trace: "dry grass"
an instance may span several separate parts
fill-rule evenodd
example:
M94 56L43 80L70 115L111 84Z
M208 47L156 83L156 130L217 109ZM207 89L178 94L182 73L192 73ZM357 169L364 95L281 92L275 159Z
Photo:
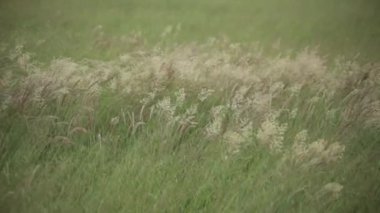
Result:
M159 206L170 211L190 210L251 211L274 211L285 208L290 211L342 211L366 208L373 210L377 206L375 197L365 203L347 205L352 199L362 197L368 192L378 196L379 191L369 189L367 185L379 186L375 179L365 180L365 175L353 175L355 165L362 164L374 169L380 159L374 154L378 148L380 123L380 66L376 63L361 65L351 61L338 60L331 66L313 50L307 49L295 55L264 56L258 48L250 47L250 51L243 49L242 45L214 39L204 44L192 44L165 48L159 45L148 50L134 36L136 50L109 61L87 60L77 61L67 58L60 58L44 64L38 62L21 46L2 48L6 63L0 77L1 127L0 131L1 171L1 208L11 211L24 210L31 206L34 211L79 210L65 205L71 202L67 195L83 200L73 206L85 205L86 211L95 210L123 211L129 207L139 211L146 210L160 211ZM101 171L89 172L98 176L93 181L80 178L80 174L64 169L95 169L98 161ZM118 190L123 175L140 180L142 185L127 184L121 187L132 191L135 199ZM81 167L75 158L82 159L99 149L93 164L85 160ZM172 184L168 183L163 170L178 178ZM250 199L241 196L261 197L252 205ZM105 192L109 198L90 197ZM100 31L98 45L105 45ZM177 170L182 166L189 166L186 171ZM90 188L75 190L83 184ZM63 180L63 189L55 181ZM172 32L167 28L163 37ZM249 185L253 190L241 188ZM15 185L19 180L25 184ZM65 179L65 170L70 175ZM199 190L193 191L192 184ZM380 174L371 170L372 174Z

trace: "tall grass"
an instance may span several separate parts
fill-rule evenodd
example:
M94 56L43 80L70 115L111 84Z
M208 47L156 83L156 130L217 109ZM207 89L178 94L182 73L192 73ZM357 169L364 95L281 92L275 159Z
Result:
M295 54L283 54L271 57L263 55L257 46L247 47L224 40L212 39L202 44L167 45L163 42L148 48L136 35L125 39L135 41L133 50L113 60L76 60L68 58L58 58L45 63L39 62L21 46L4 45L1 55L0 98L1 107L0 114L0 208L2 212L262 212L375 212L380 206L380 160L379 156L380 122L380 67L378 63L363 64L339 58L331 65L313 49L306 49ZM169 28L163 39L176 31ZM100 38L99 43L107 40Z

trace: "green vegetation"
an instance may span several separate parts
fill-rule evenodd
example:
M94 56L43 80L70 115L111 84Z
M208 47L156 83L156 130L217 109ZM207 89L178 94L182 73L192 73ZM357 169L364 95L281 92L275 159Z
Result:
M379 19L375 13L380 9L376 1L303 1L233 1L219 0L199 1L150 0L144 1L130 0L90 1L5 0L0 3L0 200L0 212L376 212L380 207L380 52Z
M348 0L343 3L339 0L305 0L301 2L293 0L240 0L236 1L222 0L142 0L111 0L107 1L97 0L69 0L65 1L59 0L3 0L0 4L0 32L1 38L23 41L37 54L50 59L58 56L73 57L80 59L84 57L111 58L124 51L125 45L119 45L119 37L127 35L137 31L142 32L144 39L153 44L160 40L160 36L164 28L171 25L181 24L181 30L174 40L178 42L189 42L198 41L203 42L210 37L228 36L231 40L239 42L258 42L265 47L269 47L278 40L285 49L301 49L307 46L319 46L323 54L332 56L343 54L351 56L359 53L366 59L379 60L380 32L380 17L378 13L380 6L377 0ZM95 39L93 33L94 27L102 25L114 44L103 48L94 48Z

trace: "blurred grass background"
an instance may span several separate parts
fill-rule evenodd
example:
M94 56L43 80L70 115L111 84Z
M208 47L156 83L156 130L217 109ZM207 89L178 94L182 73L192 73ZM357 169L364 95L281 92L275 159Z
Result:
M180 43L192 41L204 41L210 37L226 36L235 42L258 42L266 49L270 49L271 45L279 41L283 50L291 49L295 50L309 46L318 46L322 54L329 56L344 55L350 57L360 53L360 59L367 61L378 60L380 56L380 3L376 0L305 0L301 1L291 0L237 0L233 1L221 0L112 0L105 1L99 0L1 0L0 5L0 39L4 42L24 42L25 46L37 53L38 57L47 59L60 56L79 58L111 58L121 53L123 49L107 48L99 49L94 48L93 29L100 24L106 33L113 36L127 35L133 32L140 31L149 44L153 44L158 41L165 26L181 24L181 30L174 40Z

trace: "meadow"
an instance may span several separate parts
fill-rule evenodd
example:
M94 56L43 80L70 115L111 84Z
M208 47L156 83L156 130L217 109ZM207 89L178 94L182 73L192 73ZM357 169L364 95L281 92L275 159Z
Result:
M109 0L66 0L1 0L0 5L0 212L377 212L380 206L380 17L376 14L380 9L378 1L338 0L305 1L285 0L281 1L173 0Z

